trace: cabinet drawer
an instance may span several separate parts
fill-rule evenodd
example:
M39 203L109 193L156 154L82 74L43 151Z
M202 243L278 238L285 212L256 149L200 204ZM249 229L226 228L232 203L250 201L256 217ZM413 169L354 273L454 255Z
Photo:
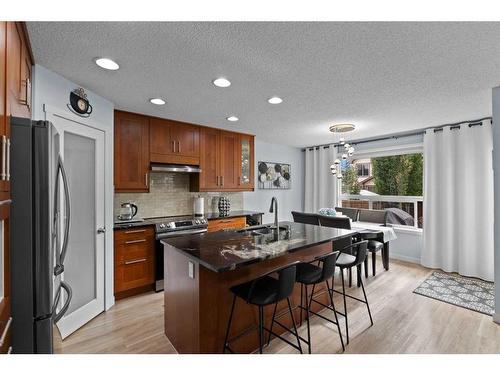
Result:
M126 241L120 244L115 244L115 266L119 266L125 264L126 262L133 261L140 259L152 259L154 254L154 244L153 239L139 239L135 240Z
M246 217L238 217L236 218L229 218L209 220L208 223L208 232L212 232L227 229L238 229L246 227Z
M122 292L131 289L152 284L154 283L154 259L141 258L133 261L129 261L121 265L115 267L115 293Z
M148 241L154 240L154 227L136 227L134 228L122 229L114 231L114 236L115 244L120 244L133 241L142 240L146 239Z

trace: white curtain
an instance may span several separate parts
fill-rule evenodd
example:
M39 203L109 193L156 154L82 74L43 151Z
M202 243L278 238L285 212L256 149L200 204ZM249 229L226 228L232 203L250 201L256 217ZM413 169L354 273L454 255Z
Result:
M491 281L494 277L493 209L492 129L490 119L479 125L461 124L460 128L446 127L439 131L427 129L424 136L424 219L423 246L421 260L422 265L447 271Z
M337 203L337 178L331 174L330 166L334 161L336 157L336 148L332 145L327 147L323 146L307 148L305 152L305 195L304 200L305 208L305 212L316 213L321 208L326 208L335 207Z

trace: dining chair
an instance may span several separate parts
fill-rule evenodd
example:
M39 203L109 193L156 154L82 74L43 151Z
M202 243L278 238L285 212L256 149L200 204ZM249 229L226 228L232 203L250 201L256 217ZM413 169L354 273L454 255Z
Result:
M359 221L364 222L368 222L385 225L387 224L388 211L382 210L374 210L360 209L359 216ZM372 239L368 241L367 249L372 255L372 275L375 276L376 274L376 253L382 250L384 246L382 242ZM367 273L368 265L368 257L365 261L365 276L368 277L368 271Z
M384 210L359 209L359 221L362 222L367 222L381 224L386 225L388 212Z
M353 221L358 221L359 209L343 207L335 207L335 211L338 212L339 212L348 217Z
M337 228L342 229L346 229L350 230L351 229L351 225L349 217L338 217L332 216L318 215L319 223L321 226Z
M291 211L294 221L294 222L307 224L318 225L319 225L319 221L318 216L317 214L310 213L306 213L294 211Z

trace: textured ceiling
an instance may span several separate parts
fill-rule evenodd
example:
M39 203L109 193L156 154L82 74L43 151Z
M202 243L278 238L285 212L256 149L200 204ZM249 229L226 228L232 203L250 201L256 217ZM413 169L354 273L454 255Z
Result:
M251 133L271 142L300 146L326 143L333 140L328 128L332 123L349 122L356 124L357 130L349 135L351 140L491 115L491 88L500 85L500 23L252 23L190 23L122 23L118 22L100 23L28 22L28 29L36 62L97 93L114 102L117 108L157 116ZM94 64L93 59L100 56L111 57L120 64L120 70L114 72L102 70ZM210 81L219 76L227 77L233 84L227 89L215 88ZM166 106L156 107L147 100L158 96L166 98ZM267 98L275 95L285 100L281 105L268 105ZM224 119L230 115L239 116L240 122L230 123Z

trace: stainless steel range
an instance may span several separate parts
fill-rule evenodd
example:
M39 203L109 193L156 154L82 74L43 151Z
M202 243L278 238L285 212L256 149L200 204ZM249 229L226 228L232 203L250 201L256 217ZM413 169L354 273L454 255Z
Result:
M156 282L155 289L157 292L164 289L164 265L163 246L160 241L163 239L182 236L199 234L207 232L208 224L208 219L190 216L178 216L176 217L155 218L156 254Z

